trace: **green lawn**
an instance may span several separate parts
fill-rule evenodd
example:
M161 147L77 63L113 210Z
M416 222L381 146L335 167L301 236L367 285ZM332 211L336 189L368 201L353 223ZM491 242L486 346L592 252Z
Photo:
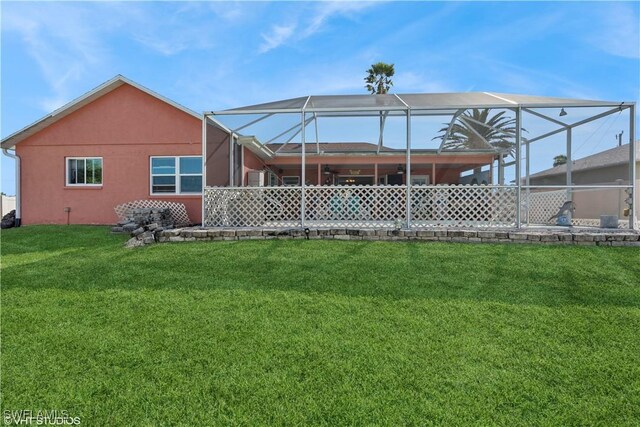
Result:
M326 241L255 241L161 244L134 250L123 249L124 236L111 235L105 227L39 226L2 231L1 360L2 410L57 409L82 418L82 425L500 425L640 425L640 252L637 248Z

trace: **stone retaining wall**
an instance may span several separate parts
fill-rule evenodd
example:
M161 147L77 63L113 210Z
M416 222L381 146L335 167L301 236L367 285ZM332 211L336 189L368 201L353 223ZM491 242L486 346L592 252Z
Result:
M574 231L544 230L540 231L506 230L497 231L491 230L437 229L413 230L381 230L344 228L326 229L305 229L294 229L212 228L192 227L159 231L156 236L156 241L161 243L168 242L201 241L284 239L307 239L362 240L409 241L432 241L455 242L539 244L617 246L640 246L640 233L626 231Z

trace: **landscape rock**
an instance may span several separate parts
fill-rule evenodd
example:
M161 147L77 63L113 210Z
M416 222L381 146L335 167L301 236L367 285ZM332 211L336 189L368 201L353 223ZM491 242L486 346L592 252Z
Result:
M1 221L0 224L0 228L4 229L11 228L15 226L15 219L16 211L12 210L3 216Z
M133 248L137 247L144 246L144 242L142 240L138 239L135 237L133 237L126 242L125 245L126 248Z

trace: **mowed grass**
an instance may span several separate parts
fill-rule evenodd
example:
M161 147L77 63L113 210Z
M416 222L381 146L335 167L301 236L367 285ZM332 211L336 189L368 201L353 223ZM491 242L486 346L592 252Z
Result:
M163 244L132 250L122 248L126 237L110 235L106 227L34 226L2 231L2 361L2 410L57 409L82 418L82 425L613 425L640 425L640 250L633 248L576 247L380 242L309 241L253 241Z

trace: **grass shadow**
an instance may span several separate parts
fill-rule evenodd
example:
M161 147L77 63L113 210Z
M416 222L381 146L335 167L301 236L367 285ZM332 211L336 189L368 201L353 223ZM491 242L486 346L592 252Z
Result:
M21 288L27 289L56 288L72 290L95 289L156 289L265 291L269 290L391 299L425 298L447 300L469 300L554 307L561 305L640 307L640 259L635 248L571 247L520 245L458 244L454 243L285 240L227 242L203 242L157 245L133 250L124 249L122 244L126 237L110 235L105 227L74 227L26 227L23 232L3 236L2 284L4 289Z

